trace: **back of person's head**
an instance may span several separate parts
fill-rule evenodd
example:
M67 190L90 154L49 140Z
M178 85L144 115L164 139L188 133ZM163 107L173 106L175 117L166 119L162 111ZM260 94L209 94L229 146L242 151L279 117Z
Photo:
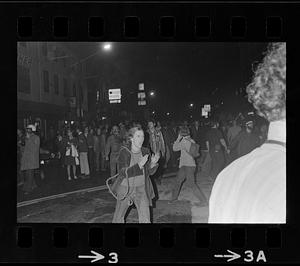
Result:
M286 118L286 43L273 43L269 45L268 50L264 58L262 63L258 65L255 71L252 83L247 86L248 101L252 103L259 115L265 117L269 122L283 120Z

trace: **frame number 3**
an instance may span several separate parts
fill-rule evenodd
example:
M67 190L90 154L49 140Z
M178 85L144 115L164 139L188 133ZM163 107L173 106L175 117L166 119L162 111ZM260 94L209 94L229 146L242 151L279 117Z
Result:
M109 254L109 256L111 260L108 261L108 263L118 263L118 254L114 252L113 252Z

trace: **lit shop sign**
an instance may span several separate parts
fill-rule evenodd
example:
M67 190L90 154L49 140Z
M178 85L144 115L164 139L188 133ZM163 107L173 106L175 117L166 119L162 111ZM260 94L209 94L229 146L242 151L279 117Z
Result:
M204 109L206 112L210 112L211 110L211 105L209 104L205 105L204 104Z
M202 116L207 118L208 116L208 111L205 110L205 108L202 108Z
M17 64L23 66L27 68L30 68L32 64L32 58L29 56L27 56L23 54L18 53L17 60Z
M121 89L109 89L109 99L110 103L121 103Z
M139 86L139 91L144 91L144 83L140 83Z

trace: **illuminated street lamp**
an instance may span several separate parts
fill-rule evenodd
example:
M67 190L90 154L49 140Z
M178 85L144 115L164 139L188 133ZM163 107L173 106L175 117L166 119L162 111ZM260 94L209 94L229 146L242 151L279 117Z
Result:
M155 111L153 111L152 113L154 116L155 112Z
M102 49L105 51L109 51L113 48L112 47L111 43L105 43L102 45Z
M189 106L192 108L194 105L192 102Z
M169 114L171 113L167 112L167 116L171 115Z
M150 96L153 97L155 96L155 92L154 91L150 91Z

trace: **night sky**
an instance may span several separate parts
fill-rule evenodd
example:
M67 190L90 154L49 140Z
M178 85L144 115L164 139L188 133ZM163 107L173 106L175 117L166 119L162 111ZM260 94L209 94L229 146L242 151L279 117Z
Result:
M188 43L180 42L175 43L169 42L160 43L156 42L138 43L112 43L113 47L112 51L106 53L100 49L102 43L70 43L66 45L82 59L98 51L99 53L87 60L89 75L101 75L100 79L90 79L88 84L90 88L96 88L104 81L111 88L121 88L125 92L134 92L138 87L138 83L144 83L146 89L154 89L157 95L152 101L153 106L163 111L178 112L185 112L188 108L188 104L192 102L201 110L200 104L223 101L231 106L236 89L243 88L248 84L252 76L252 65L260 61L268 43L206 43L192 42Z

